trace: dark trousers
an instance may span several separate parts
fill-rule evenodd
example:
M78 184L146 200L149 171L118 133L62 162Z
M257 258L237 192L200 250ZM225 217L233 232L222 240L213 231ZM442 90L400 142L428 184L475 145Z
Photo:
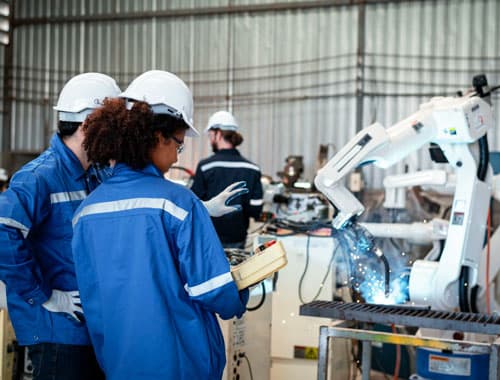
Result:
M70 345L65 344L45 343L33 345L28 346L28 354L33 366L33 380L104 380L105 377L97 362L92 346Z

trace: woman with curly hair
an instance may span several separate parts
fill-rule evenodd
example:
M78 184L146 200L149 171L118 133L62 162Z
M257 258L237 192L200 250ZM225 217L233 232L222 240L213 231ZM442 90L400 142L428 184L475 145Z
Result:
M114 162L113 176L101 185L81 204L73 219L74 232L73 249L77 276L84 313L98 360L108 379L220 379L225 365L225 348L215 312L225 319L243 315L249 291L239 292L231 276L228 262L204 205L190 190L164 179L163 175L177 159L184 146L184 137L198 135L192 124L192 94L182 80L170 73L162 71L149 71L136 78L119 99L107 99L101 108L86 119L84 147L91 162L102 164Z

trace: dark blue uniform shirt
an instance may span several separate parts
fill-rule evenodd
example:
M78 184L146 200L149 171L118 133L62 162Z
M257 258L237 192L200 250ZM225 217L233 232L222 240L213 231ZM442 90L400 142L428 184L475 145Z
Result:
M216 218L211 218L220 239L222 243L236 243L245 241L250 217L257 218L261 215L263 200L263 192L261 182L261 173L259 167L242 156L237 149L223 149L198 164L193 184L191 189L200 199L205 201L210 199L217 195L232 183L240 181L246 181L249 193L234 199L230 204L240 204L242 207L242 211L235 212Z

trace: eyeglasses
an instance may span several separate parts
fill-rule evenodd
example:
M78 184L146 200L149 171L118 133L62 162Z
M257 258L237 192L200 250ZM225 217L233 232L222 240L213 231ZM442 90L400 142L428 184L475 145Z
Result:
M184 148L184 142L180 140L174 136L171 136L172 140L177 144L176 151L177 149L177 154L181 154L183 152Z

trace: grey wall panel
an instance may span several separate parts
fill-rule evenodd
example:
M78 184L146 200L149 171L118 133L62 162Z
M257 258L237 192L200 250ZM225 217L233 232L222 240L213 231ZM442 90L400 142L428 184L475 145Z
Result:
M14 150L28 151L37 150L44 142L45 129L49 122L46 107L48 94L45 84L45 73L40 65L45 61L47 49L45 49L48 32L46 28L38 26L30 26L22 33L16 31L14 38L18 43L19 48L14 51L13 82L13 94L12 131L13 146Z
M333 9L329 12L311 11L305 14L292 12L273 15L245 15L235 18L223 17L216 20L208 18L197 18L195 24L193 82L184 77L194 90L196 114L195 123L199 130L203 130L210 114L220 109L231 109L239 119L245 141L241 148L242 153L258 163L266 174L274 175L283 167L285 157L292 154L304 156L306 167L306 177L312 178L319 144L327 137L330 142L339 137L345 141L354 129L352 101L339 101L341 94L353 94L354 80L345 79L354 76L355 56L353 52L356 31L345 27L355 25L356 12L346 8L341 12ZM180 163L194 169L197 161L211 152L204 134L200 142L191 144L192 149L183 154ZM345 104L351 104L350 115L335 110L346 108ZM311 32L304 34L299 31L311 25ZM334 134L336 124L342 124L341 130ZM333 36L327 39L324 35Z
M338 149L356 133L356 81L362 73L357 70L358 6L326 6L308 9L190 16L146 18L115 21L111 19L78 21L78 17L142 12L267 4L271 7L275 2L268 0L106 0L17 0L16 18L38 20L34 25L19 24L14 32L13 149L23 151L43 150L55 125L54 114L51 107L57 101L57 94L68 78L80 72L97 71L114 76L122 89L137 75L148 69L165 69L179 74L192 89L195 99L195 126L202 131L211 113L221 109L231 109L240 121L245 139L241 151L273 176L283 167L285 157L292 154L303 155L306 167L305 178L313 179L319 143L332 143ZM366 5L364 88L363 126L377 120L388 126L418 109L419 104L434 95L449 95L468 86L474 73L485 72L492 84L500 84L500 40L499 35L500 3L495 0L434 0ZM204 134L200 139L189 141L179 163L193 169L198 161L211 152ZM430 166L425 153L418 152L391 171L398 172L406 165L422 168ZM371 168L365 171L369 186L380 186L384 173ZM46 23L35 18L46 17L76 17L69 22ZM498 121L489 139L494 150L499 147ZM497 95L493 103L500 105Z
M354 76L356 29L348 27L356 24L356 12L349 8L311 10L306 12L286 12L274 15L247 16L235 19L233 41L234 71L231 89L235 114L243 118L247 141L242 148L250 157L258 159L264 172L273 175L284 166L284 160L289 155L304 155L305 177L312 179L319 145L326 138L333 140L332 127L326 120L344 119L344 114L334 113L342 94L353 94L353 82L344 79ZM334 136L341 139L354 130L354 119Z

